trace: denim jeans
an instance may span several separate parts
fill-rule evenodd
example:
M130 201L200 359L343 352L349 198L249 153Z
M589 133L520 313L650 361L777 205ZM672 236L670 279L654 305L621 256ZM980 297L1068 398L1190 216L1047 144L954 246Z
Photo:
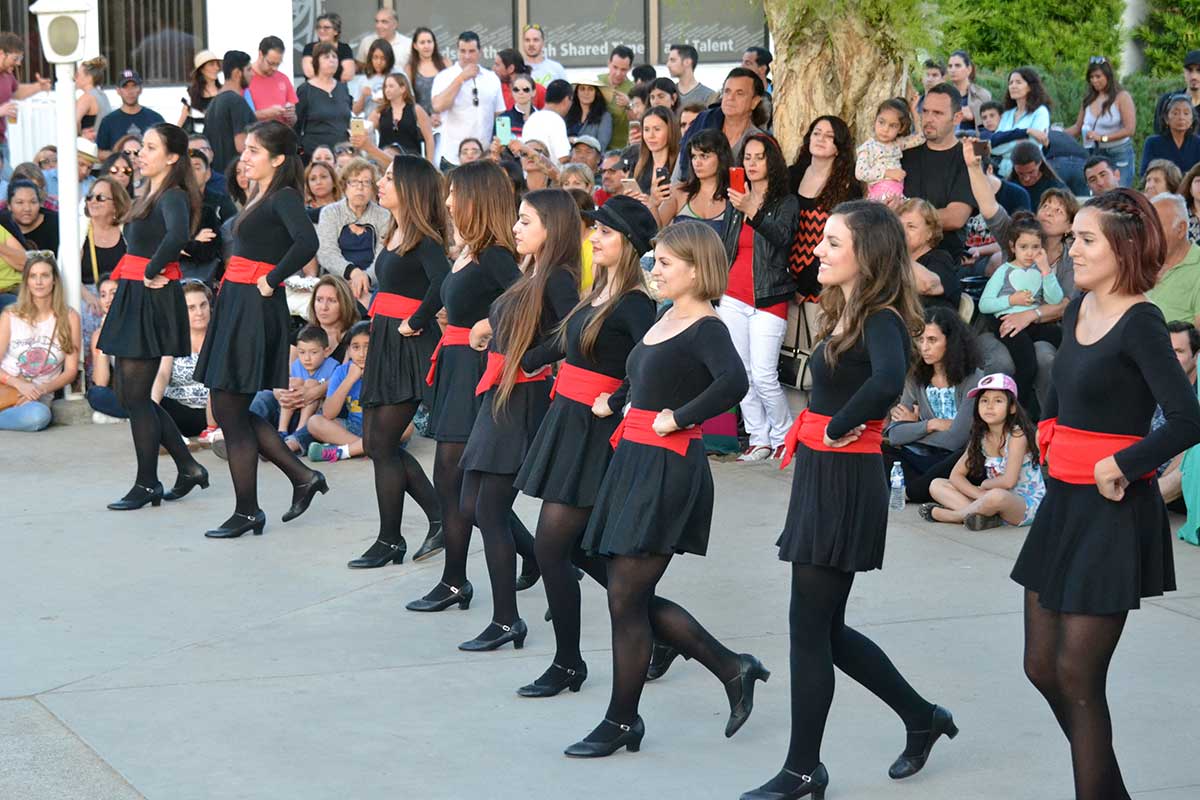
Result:
M27 402L22 404L0 411L0 431L36 432L44 429L50 425L52 417L50 407L40 402Z
M86 395L87 402L93 410L114 418L128 418L128 413L119 403L115 393L110 387L102 386L93 386L87 390Z
M9 306L17 302L18 296L16 293L9 293L5 292L0 294L0 311Z
M278 426L281 408L279 403L272 390L260 390L255 396L250 405L250 412L264 418L274 426ZM293 419L298 419L298 413Z

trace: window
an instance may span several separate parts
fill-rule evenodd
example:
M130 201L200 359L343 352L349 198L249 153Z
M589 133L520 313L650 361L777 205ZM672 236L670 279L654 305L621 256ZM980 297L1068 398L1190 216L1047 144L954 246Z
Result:
M608 0L602 3L581 5L558 0L528 0L528 20L540 24L546 32L546 55L567 67L600 66L607 64L610 52L617 45L627 45L635 51L634 65L646 62L645 0Z
M112 2L99 2L101 52L109 62L108 80L113 80L123 69L132 68L139 73L147 85L187 84L191 79L194 54L202 49L205 38L205 3L201 0L123 0Z
M0 30L16 33L25 43L25 57L22 67L17 70L16 75L19 82L31 82L36 72L47 78L53 75L52 67L41 56L40 39L35 17L28 10L32 0L0 0Z
M753 4L740 0L672 0L659 3L660 23L660 60L665 63L671 44L690 44L697 48L701 63L728 62L740 62L746 48L752 46L764 46L766 42L766 22L762 4Z

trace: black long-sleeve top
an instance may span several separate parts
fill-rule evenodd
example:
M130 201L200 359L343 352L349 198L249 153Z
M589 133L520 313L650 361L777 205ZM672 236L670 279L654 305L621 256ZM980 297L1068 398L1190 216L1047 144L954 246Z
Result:
M441 285L441 301L446 310L448 325L470 328L477 322L488 317L490 306L504 291L522 276L511 252L503 248L494 246L483 249L477 256L476 260L445 276Z
M747 374L724 324L717 317L705 317L669 339L655 344L639 343L630 353L627 363L631 404L635 408L650 411L673 410L676 424L681 428L690 427L729 410L743 398L748 388Z
M559 359L556 331L560 323L579 302L578 278L566 270L558 270L547 279L538 331L530 345L521 358L521 366L524 371L531 373ZM494 336L491 346L498 352L505 352L504 344ZM498 331L498 308L493 308L492 330Z
M1175 356L1161 311L1149 301L1133 305L1099 341L1087 346L1079 344L1074 336L1082 298L1071 301L1064 313L1062 344L1054 361L1052 386L1043 416L1057 419L1061 425L1084 430L1143 437L1141 441L1117 452L1115 458L1124 476L1133 481L1200 441L1200 402ZM1151 432L1151 422L1156 405L1161 405L1167 423Z
M293 187L285 187L243 210L236 227L233 255L264 263L274 264L275 268L267 275L268 283L274 288L278 288L286 278L301 270L316 254L319 244L315 228L305 213L303 198Z
M186 246L190 238L190 206L187 194L182 188L174 187L163 192L144 218L133 219L124 226L124 235L129 255L150 259L145 269L145 278L151 279L160 274L167 264L179 261L181 252Z
M815 413L832 417L825 430L830 439L840 438L856 427L869 421L883 419L902 392L909 364L911 337L899 316L890 310L880 310L865 319L862 340L839 355L835 369L831 370L823 356L828 340L819 343L811 358L813 382L809 408Z
M421 304L417 311L406 321L412 330L423 330L442 306L441 291L443 282L449 271L449 263L442 245L429 237L423 237L416 246L403 254L398 254L386 248L382 249L376 259L375 268L379 291L396 294L415 299L421 298Z

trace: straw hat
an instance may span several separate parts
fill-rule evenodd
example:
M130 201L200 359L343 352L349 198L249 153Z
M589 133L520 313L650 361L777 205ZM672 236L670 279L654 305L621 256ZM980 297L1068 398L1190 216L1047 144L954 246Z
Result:
M212 51L206 49L197 53L194 58L194 71L198 71L203 66L207 63L212 61L221 62L222 58Z

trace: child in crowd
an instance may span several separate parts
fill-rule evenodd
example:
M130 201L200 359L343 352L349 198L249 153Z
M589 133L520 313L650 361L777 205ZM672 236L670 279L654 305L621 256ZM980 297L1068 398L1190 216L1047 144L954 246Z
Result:
M334 359L325 357L329 349L328 335L321 326L308 325L297 334L296 346L297 356L290 367L289 390L303 389L314 383L326 384L339 366ZM281 407L278 428L280 435L286 438L296 409L287 407ZM316 400L301 408L296 428L305 428L320 404L320 400Z
M362 376L367 356L370 334L370 320L356 322L350 329L346 362L336 367L329 380L327 394L320 414L314 414L307 424L307 433L314 441L308 446L308 457L314 461L335 461L363 455L362 429L363 415L361 403Z
M978 138L985 140L990 140L999 127L1002 114L1003 114L1003 107L998 101L987 101L980 105L980 122L983 127L977 131Z
M857 148L855 172L857 179L868 184L868 199L883 201L891 197L903 196L905 175L901 167L902 151L925 143L925 138L920 131L913 132L913 120L917 115L915 108L911 109L902 98L893 98L884 101L878 108L874 128L874 138L868 140Z
M1063 291L1044 253L1046 235L1040 223L1034 215L1028 212L1019 212L1013 216L1007 246L1013 260L1003 264L994 272L986 285L979 302L979 311L999 317L1018 312L1036 309L1045 304L1057 304L1063 299Z
M930 486L930 494L936 502L923 504L919 509L920 516L928 521L963 524L970 530L979 531L1004 525L1027 526L1031 524L1045 492L1044 480L1039 466L1035 427L1017 402L1018 390L1012 378L1001 373L994 373L981 379L978 385L968 392L968 398L974 398L973 425L966 449L953 468L949 479L934 479Z

